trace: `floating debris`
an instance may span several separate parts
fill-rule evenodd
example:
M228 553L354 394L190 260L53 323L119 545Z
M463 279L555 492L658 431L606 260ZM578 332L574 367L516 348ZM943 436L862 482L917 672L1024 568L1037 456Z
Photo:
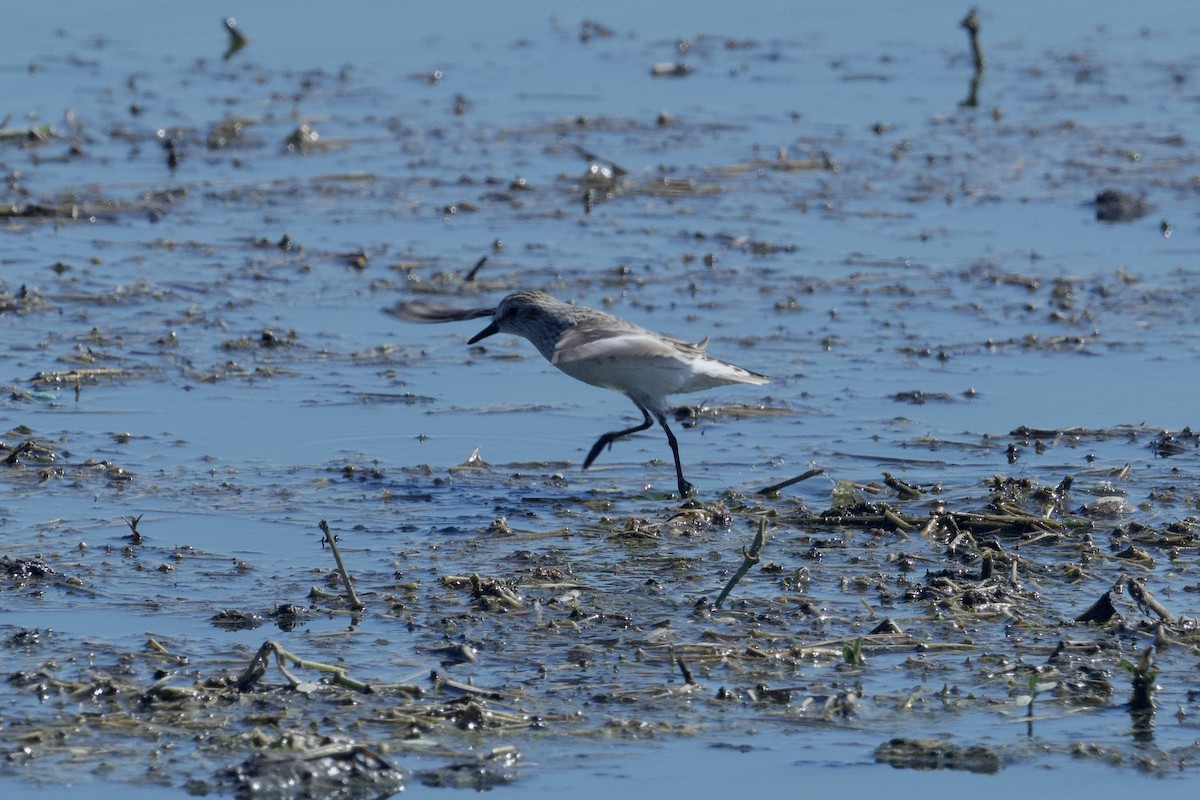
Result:
M683 63L675 62L659 63L652 66L651 71L652 77L685 77L691 74L692 70L689 66Z
M217 785L246 799L270 798L274 800L315 800L334 797L389 797L405 788L406 773L371 747L356 742L323 737L301 730L282 734L240 763L219 771L215 777Z
M889 764L894 767L924 770L946 769L967 771L984 774L995 774L1001 770L1001 759L995 751L980 745L962 747L938 740L896 738L879 746L875 751L876 762Z
M1110 222L1128 222L1135 221L1145 216L1153 210L1153 206L1146 200L1144 196L1134 195L1126 191L1111 188L1098 192L1094 200L1096 220Z

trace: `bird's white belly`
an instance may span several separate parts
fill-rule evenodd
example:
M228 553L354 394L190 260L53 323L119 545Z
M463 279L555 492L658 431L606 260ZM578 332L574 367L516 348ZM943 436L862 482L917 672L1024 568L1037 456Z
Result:
M706 380L706 376L693 370L691 365L676 359L662 358L623 358L615 356L576 360L556 365L565 373L583 382L631 395L661 398L671 394L695 391L719 384Z

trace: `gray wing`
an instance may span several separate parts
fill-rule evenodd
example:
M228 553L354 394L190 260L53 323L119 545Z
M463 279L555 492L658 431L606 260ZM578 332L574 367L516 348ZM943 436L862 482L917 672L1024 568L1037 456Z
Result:
M405 321L421 323L440 323L461 321L490 316L494 313L495 308L484 308L464 309L439 303L417 300L406 302L400 302L389 308L383 309L384 313Z
M694 345L670 338L620 320L614 320L611 324L602 323L580 324L564 332L557 343L552 361L555 365L590 359L609 359L613 358L644 359L662 358L679 359L695 358L703 353L702 345Z

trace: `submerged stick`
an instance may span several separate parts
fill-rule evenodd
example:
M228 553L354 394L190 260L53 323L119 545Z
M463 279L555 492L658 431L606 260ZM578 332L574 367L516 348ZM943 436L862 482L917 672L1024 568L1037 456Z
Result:
M234 682L234 687L240 692L247 692L258 682L265 673L267 666L267 656L272 650L272 642L266 641L259 649L246 667Z
M1153 668L1153 647L1147 647L1136 665L1126 660L1121 661L1121 666L1132 675L1132 693L1129 705L1130 714L1137 714L1152 715L1156 707L1156 703L1154 698L1155 680L1159 672Z
M1127 582L1130 596L1140 605L1153 612L1165 622L1171 624L1177 621L1176 615L1169 610L1148 591L1140 580L1131 577Z
M923 493L919 488L900 479L888 472L883 472L885 484L897 492L900 500L916 500L922 497Z
M983 73L986 61L980 42L979 36L981 28L979 18L975 8L959 23L969 34L973 63L976 73Z
M336 539L330 531L327 521L321 519L319 526L324 535L323 542L328 542L334 557L345 588L347 597L353 610L359 611L365 608L365 604L359 599L354 589L349 575L345 567L336 543Z
M766 495L774 494L782 489L821 474L825 474L825 469L814 468L794 477L758 490L755 494Z
M269 664L268 657L274 655L278 667L293 689L298 688L302 682L291 673L285 665L285 661L303 669L312 669L331 674L333 684L364 693L372 693L373 689L370 685L349 677L343 667L305 660L287 651L274 641L266 640L234 683L235 688L240 692L249 691L264 675Z
M759 552L765 541L766 519L762 517L759 521L759 529L749 548L743 548L744 561L727 583L715 602L713 608L719 608L735 586L751 567L759 561Z
M466 683L458 681L432 670L429 677L435 688L439 690L450 689L468 696L474 696L497 701L512 701L512 697L499 690L477 686L472 683Z
M143 537L141 533L138 529L138 525L144 514L140 514L136 516L122 517L131 531L129 538L133 544L138 545L143 544Z
M465 277L463 282L474 282L479 272L488 260L488 256L485 255L479 259Z
M968 97L959 105L969 108L974 108L978 106L978 95L986 62L980 41L980 21L977 13L973 8L968 15L959 23L969 34L974 70L969 85Z
M310 669L330 674L334 684L365 693L373 693L372 687L364 682L350 678L343 667L303 659L282 648L279 644L272 641L268 643L273 646L279 667L287 674L283 667L283 660L289 661L294 665L303 669Z
M229 41L227 49L223 55L223 60L228 60L247 45L249 40L238 27L234 18L230 17L222 21L223 26L227 31L229 35Z
M698 686L698 684L689 668L687 666L681 657L677 657L676 660L677 665L686 684L690 686Z

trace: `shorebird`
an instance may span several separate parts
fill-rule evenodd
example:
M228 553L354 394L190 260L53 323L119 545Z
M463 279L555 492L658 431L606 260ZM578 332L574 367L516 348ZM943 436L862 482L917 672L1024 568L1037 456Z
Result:
M387 312L404 320L419 322L453 322L491 316L493 321L467 342L473 344L498 333L514 334L529 340L550 363L568 375L586 383L622 393L632 400L644 417L641 423L632 427L602 434L592 447L582 465L586 470L604 449L615 441L650 428L655 419L665 432L673 456L680 495L686 499L695 489L684 477L677 440L666 419L668 395L694 392L729 384L765 384L770 378L706 354L707 339L691 344L653 332L603 311L564 303L540 291L518 291L508 295L494 308L460 309L420 301L397 304Z

